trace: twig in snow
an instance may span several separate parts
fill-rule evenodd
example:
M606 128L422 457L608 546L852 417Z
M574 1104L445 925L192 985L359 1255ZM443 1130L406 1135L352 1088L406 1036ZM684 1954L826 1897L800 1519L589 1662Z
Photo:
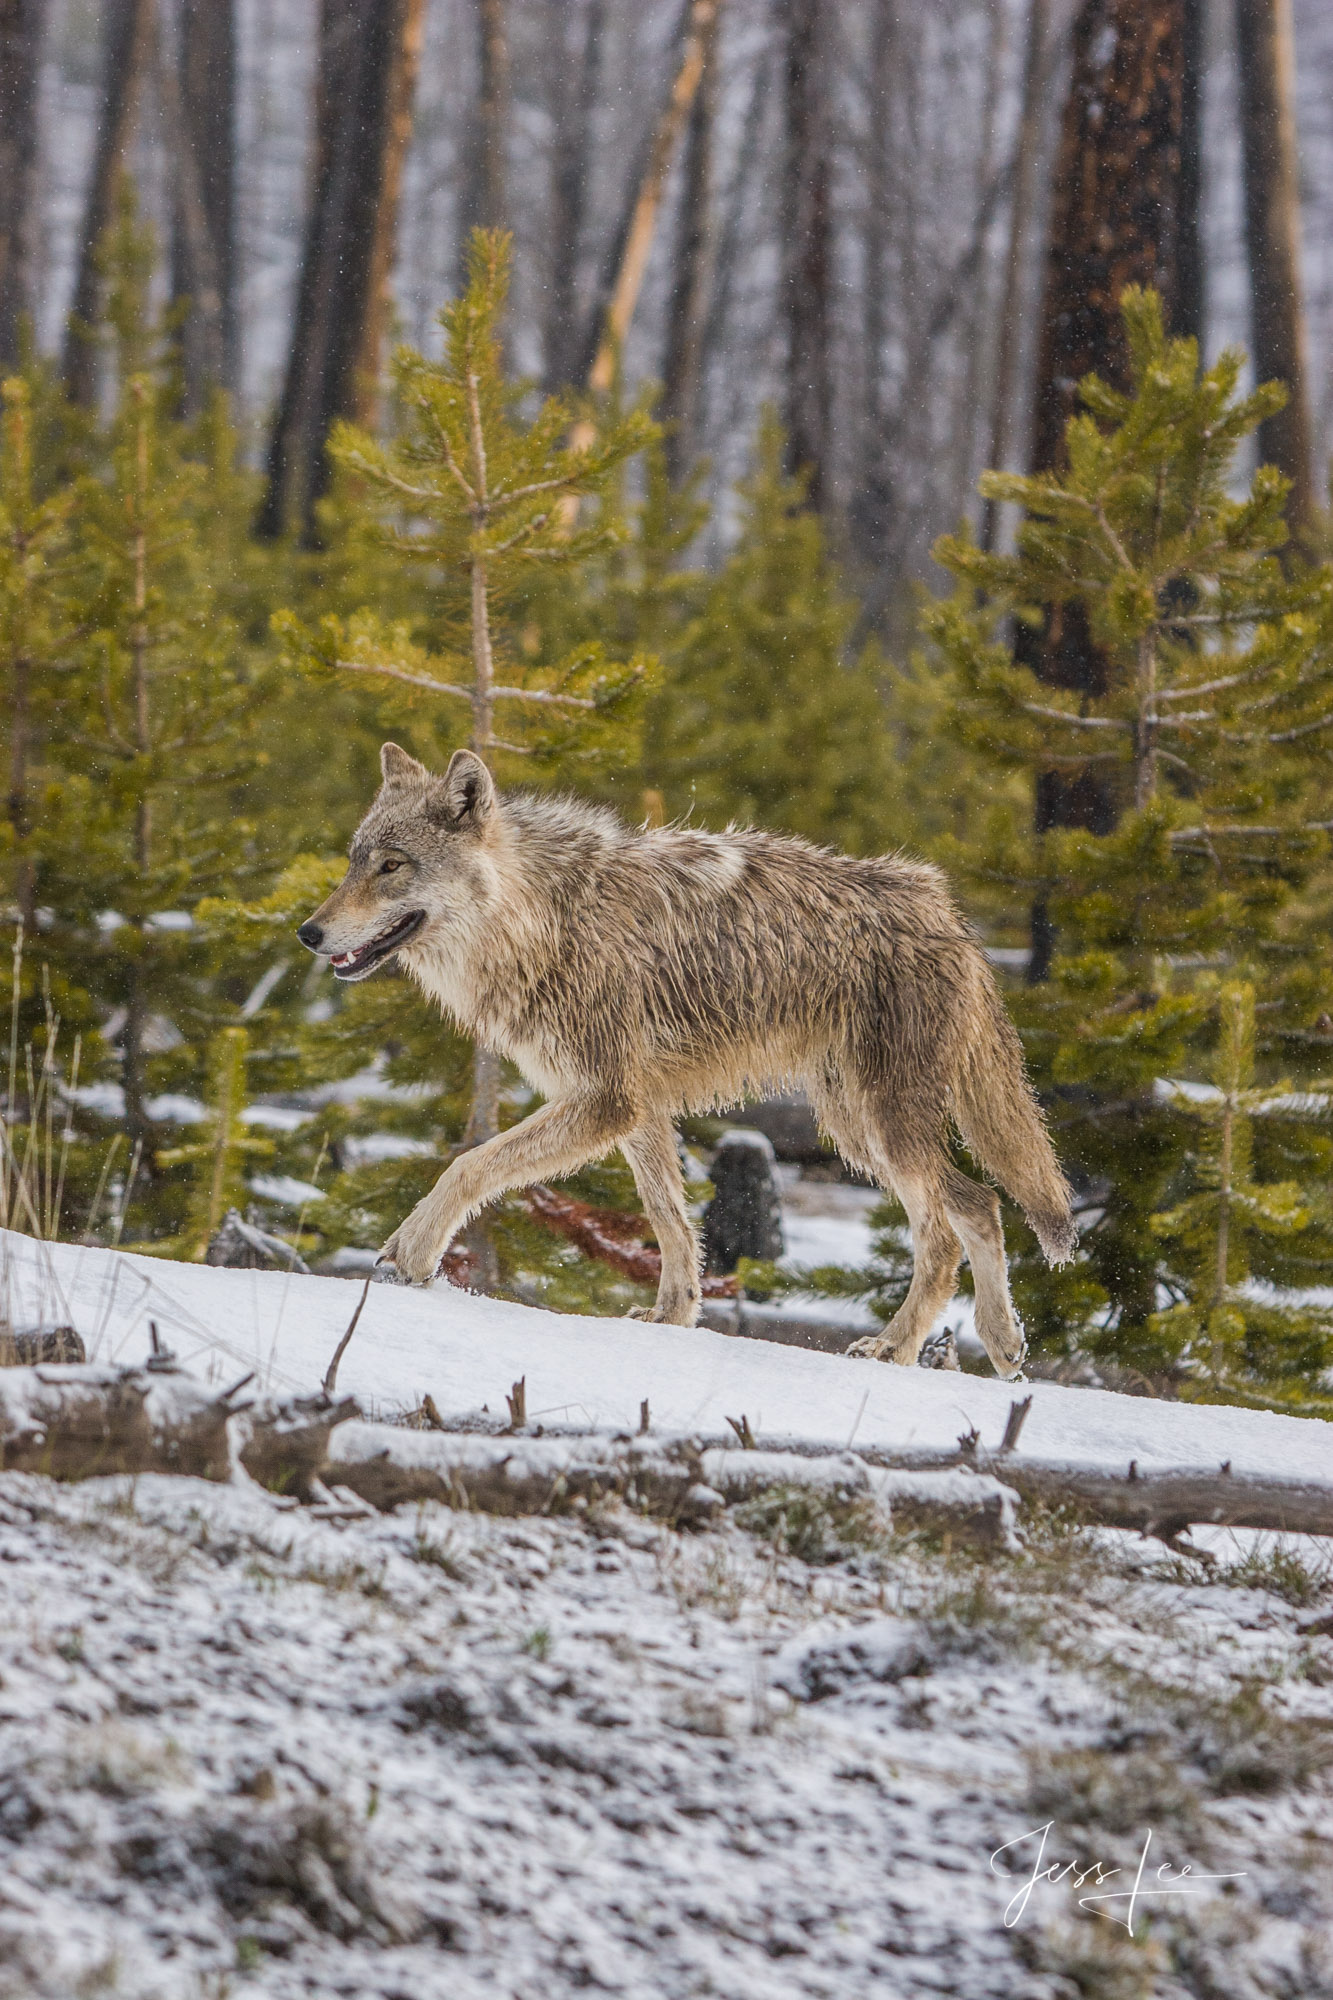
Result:
M734 1432L743 1449L752 1450L757 1448L757 1443L746 1414L742 1413L739 1419L727 1417L726 1422Z
M1007 1419L999 1450L1000 1456L1017 1448L1022 1430L1033 1402L1033 1396L1029 1396L1012 1404Z
M640 1409L639 1435L647 1435L650 1430L650 1416L649 1399L645 1398L641 1400Z
M323 1381L323 1389L331 1395L335 1388L340 1361L354 1333L366 1301L373 1274L367 1274L361 1294L347 1328L335 1350Z
M526 1376L518 1379L512 1386L512 1390L506 1397L510 1418L511 1429L518 1430L526 1427L527 1422L526 1403Z

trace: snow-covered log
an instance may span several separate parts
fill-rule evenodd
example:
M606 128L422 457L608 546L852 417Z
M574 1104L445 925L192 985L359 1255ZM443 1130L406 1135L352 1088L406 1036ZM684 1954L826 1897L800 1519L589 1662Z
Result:
M0 1468L46 1474L59 1479L79 1479L104 1474L164 1471L223 1481L231 1475L231 1450L227 1424L238 1408L235 1398L243 1383L222 1394L168 1367L140 1368L83 1364L13 1368L0 1371Z
M1123 1471L1073 1462L1048 1462L1008 1453L986 1454L973 1447L955 1450L866 1448L864 1455L870 1463L915 1475L953 1470L995 1474L1026 1501L1075 1508L1098 1525L1138 1530L1170 1542L1192 1524L1209 1524L1269 1531L1333 1536L1333 1463L1327 1482L1232 1470L1231 1466L1167 1468L1143 1473L1132 1459Z
M1019 1495L995 1477L963 1467L911 1472L874 1467L852 1452L815 1456L768 1450L709 1449L702 1454L702 1479L729 1503L740 1503L777 1488L803 1488L818 1492L834 1503L864 1498L875 1502L896 1528L951 1534L955 1540L979 1546L1017 1547L1015 1524Z
M329 1486L345 1486L383 1510L414 1500L437 1499L458 1507L509 1515L568 1511L574 1504L613 1496L672 1519L697 1518L717 1509L722 1501L700 1483L698 1453L645 1439L628 1440L594 1436L530 1437L427 1432L351 1421L335 1430L322 1477Z
M336 1427L362 1415L355 1397L336 1398L323 1390L313 1395L288 1398L281 1401L262 1400L235 1420L234 1434L239 1462L249 1475L268 1489L306 1500L310 1495L312 1482L320 1478L328 1460L330 1435Z

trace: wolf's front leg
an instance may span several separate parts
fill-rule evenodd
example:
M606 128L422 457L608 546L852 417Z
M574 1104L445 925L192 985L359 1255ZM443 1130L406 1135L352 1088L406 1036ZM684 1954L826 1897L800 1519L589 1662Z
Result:
M656 1322L694 1326L700 1307L699 1248L685 1203L682 1172L676 1149L674 1127L665 1113L641 1120L634 1132L620 1142L631 1168L644 1210L657 1238L661 1256L661 1273L656 1304L650 1316Z
M606 1091L548 1103L516 1126L459 1156L384 1245L380 1258L391 1262L413 1283L430 1284L453 1237L488 1201L511 1189L572 1173L622 1139L634 1123L633 1109L616 1092Z

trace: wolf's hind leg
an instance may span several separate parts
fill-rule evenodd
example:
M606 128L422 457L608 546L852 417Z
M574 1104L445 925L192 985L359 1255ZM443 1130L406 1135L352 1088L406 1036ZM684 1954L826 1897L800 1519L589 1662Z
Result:
M944 1198L949 1218L962 1241L974 1276L977 1332L996 1371L1003 1378L1012 1377L1020 1368L1027 1348L1023 1332L1014 1311L1010 1295L999 1199L993 1190L950 1167L945 1172Z
M623 1139L635 1123L634 1109L619 1094L605 1090L595 1095L550 1101L513 1128L458 1156L384 1246L380 1256L389 1260L413 1283L428 1284L435 1276L441 1258L457 1231L488 1202L508 1190L573 1172Z
M661 1254L661 1273L656 1305L649 1317L656 1322L694 1326L700 1305L699 1248L685 1203L682 1175L671 1121L663 1114L644 1119L621 1143L621 1149L630 1165L646 1216L656 1236Z
M943 1203L939 1173L911 1172L896 1166L878 1176L893 1189L907 1211L911 1228L914 1268L907 1296L881 1335L860 1339L847 1348L847 1354L914 1365L935 1318L952 1297L962 1250Z

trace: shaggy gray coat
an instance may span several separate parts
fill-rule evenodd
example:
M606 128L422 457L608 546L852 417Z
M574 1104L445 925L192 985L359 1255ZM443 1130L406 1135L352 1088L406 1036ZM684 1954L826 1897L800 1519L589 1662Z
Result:
M683 1195L672 1122L677 1114L726 1105L775 1085L802 1084L841 1156L901 1198L912 1225L915 1266L907 1299L881 1335L850 1350L910 1364L951 1292L963 1251L974 1269L978 1331L997 1370L1011 1375L1022 1362L1024 1342L1010 1299L997 1195L953 1166L945 1144L950 1122L979 1161L1023 1208L1050 1259L1067 1257L1075 1240L1068 1193L986 958L934 867L898 857L849 858L766 832L629 828L611 813L568 799L498 795L482 761L459 751L442 778L386 743L383 787L353 840L347 877L298 933L345 980L364 978L391 955L467 1033L510 1059L548 1101L516 1127L457 1157L383 1249L413 1282L430 1283L453 1236L483 1205L506 1190L570 1172L618 1145L629 1162L663 1257L655 1319L692 1325L699 1307L698 1251Z

